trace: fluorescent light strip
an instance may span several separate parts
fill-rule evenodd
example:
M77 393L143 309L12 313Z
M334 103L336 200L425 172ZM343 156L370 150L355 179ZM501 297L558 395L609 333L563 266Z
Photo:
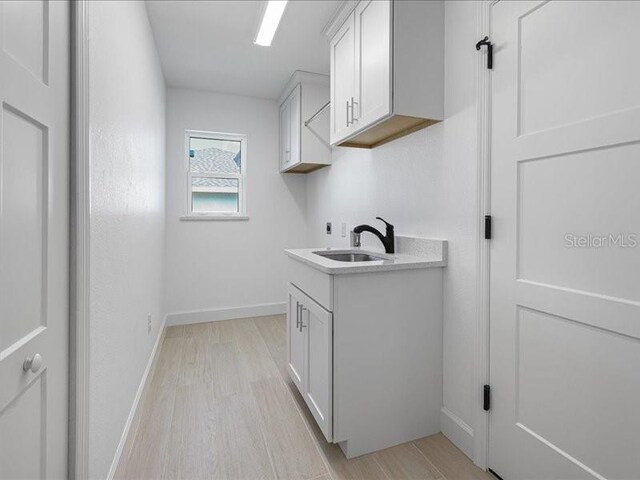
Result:
M263 46L270 46L284 12L288 0L269 0L266 7L259 30L254 42L255 44Z

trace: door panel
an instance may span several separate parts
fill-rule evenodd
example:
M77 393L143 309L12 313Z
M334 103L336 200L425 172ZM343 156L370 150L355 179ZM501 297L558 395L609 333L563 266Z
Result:
M302 395L304 391L303 384L303 380L305 360L305 335L299 325L300 319L300 307L302 303L302 293L289 283L288 297L287 320L287 329L288 333L287 338L287 369L291 378L299 390Z
M0 271L12 274L0 274L0 314L4 320L0 323L0 351L9 348L41 326L46 324L43 307L46 292L45 253L47 221L43 214L47 185L44 181L47 165L45 146L47 142L47 129L38 122L4 103L2 107L3 141L1 146L2 164L2 174L0 181L2 208L0 230Z
M68 311L69 149L69 2L34 2L2 1L0 5L0 169L0 386L0 478L67 478L68 382ZM40 367L24 370L23 363L37 353L43 358Z
M306 402L327 440L332 442L332 332L332 314L324 309L307 297L304 306L302 319L307 338L305 397Z
M491 242L491 359L492 409L489 419L490 431L489 466L505 479L632 479L640 472L639 440L640 420L635 407L640 401L640 378L635 367L640 360L640 192L636 186L640 173L640 67L633 45L640 43L640 2L498 2L492 9L493 40L497 47L492 74L492 214L494 218L494 238ZM583 47L595 38L599 41L592 49Z
M46 371L39 375L22 390L20 395L7 406L0 416L0 430L3 434L0 438L0 451L1 479L41 479L46 478L46 432L44 427L46 420L46 402L42 400L47 397L46 382ZM28 455L24 450L28 448Z
M290 138L291 130L290 126L291 122L290 104L287 98L281 106L280 111L280 162L281 170L284 170L288 165L290 161L291 143Z
M299 83L290 95L290 148L291 152L290 157L290 165L295 165L300 162L301 140L301 86Z
M640 6L635 2L617 2L601 1L585 2L577 9L568 2L559 1L537 6L526 12L520 17L520 72L518 90L521 103L519 111L520 135L545 130L640 106L640 69L629 68L627 62L637 54L635 46L640 38L637 28L637 17ZM567 95L567 85L579 86L571 95ZM605 37L606 41L593 41ZM600 75L607 77L605 83Z
M44 84L47 84L48 64L48 55L49 39L47 29L49 22L49 3L45 1L35 0L29 2L11 1L3 2L2 24L3 38L3 51L12 57L14 61L23 67Z
M356 97L358 104L354 107L355 129L358 130L371 124L391 113L391 91L390 87L391 77L391 0L370 0L360 2L355 11L356 73Z
M350 99L355 96L355 72L356 64L354 23L355 13L352 13L332 39L330 46L330 61L331 71L330 79L331 113L330 124L331 128L330 137L332 145L336 143L350 135L353 131L353 127L350 121Z

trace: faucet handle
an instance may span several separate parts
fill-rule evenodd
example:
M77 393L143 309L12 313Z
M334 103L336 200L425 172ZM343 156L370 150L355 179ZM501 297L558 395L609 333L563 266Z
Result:
M384 222L388 230L389 229L393 229L394 227L394 226L382 218L381 217L377 217L375 218L383 222Z

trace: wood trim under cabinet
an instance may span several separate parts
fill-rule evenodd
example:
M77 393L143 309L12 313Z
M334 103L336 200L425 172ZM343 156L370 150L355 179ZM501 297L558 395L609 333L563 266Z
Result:
M401 115L391 115L375 126L355 135L339 145L343 147L364 148L369 149L374 148L420 130L432 125L440 122L440 120L436 120L405 116Z

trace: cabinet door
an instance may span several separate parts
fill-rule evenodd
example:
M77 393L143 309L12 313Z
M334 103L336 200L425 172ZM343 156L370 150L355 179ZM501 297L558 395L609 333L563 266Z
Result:
M290 162L291 148L291 124L290 103L287 98L283 103L280 108L280 170L285 170Z
M299 164L301 160L301 86L299 83L289 97L290 137L290 146L289 167Z
M353 113L355 124L354 130L360 130L374 123L391 113L391 66L392 52L391 48L392 18L391 11L392 5L390 0L363 0L358 5L355 10L356 82L355 90L356 103L353 108Z
M332 39L330 45L330 93L331 98L330 141L334 144L349 136L353 131L351 102L355 95L355 32L354 13L352 13Z
M333 339L332 314L307 297L301 309L302 317L302 329L306 331L306 343L305 370L303 386L304 390L303 396L318 425L328 441L332 442L332 428L333 424L332 409L333 400L332 393L333 372L332 367L333 354L332 353Z
M302 395L304 395L303 379L305 364L305 354L306 342L304 329L300 326L301 322L301 318L300 311L303 303L302 298L303 294L291 284L289 284L288 295L287 318L287 370L292 380Z

